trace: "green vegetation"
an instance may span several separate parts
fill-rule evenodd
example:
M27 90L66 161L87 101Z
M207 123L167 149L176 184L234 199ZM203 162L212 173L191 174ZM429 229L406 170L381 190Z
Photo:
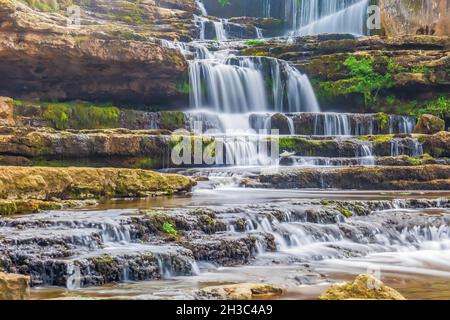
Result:
M178 233L177 231L171 223L167 222L166 221L163 225L163 229L165 233L171 237L176 237Z
M78 129L100 129L117 127L120 119L120 110L116 107L109 105L95 105L83 102L69 102L67 103L48 103L43 105L43 118L51 123L55 128L60 130L69 128Z
M43 118L51 122L56 129L66 129L68 126L69 119L70 109L67 105L57 104L53 105L48 106L43 114Z
M434 70L430 67L426 66L415 66L410 69L410 71L413 73L430 73Z
M342 95L355 94L362 94L364 99L365 106L367 107L377 102L379 92L384 89L389 89L394 85L393 74L402 68L392 60L394 59L387 57L383 57L377 61L371 57L364 57L360 58L350 55L343 63L350 71L351 78L334 81L323 82L319 83L319 88L325 97L334 97Z
M225 6L230 4L230 0L217 0L217 1L221 6Z
M429 102L421 108L412 110L411 109L410 114L419 117L424 114L430 114L438 117L443 119L448 118L450 118L450 100L448 97L442 96L438 98Z
M352 212L348 209L342 206L339 206L337 209L341 214L347 218L353 217L352 216Z
M390 120L389 115L383 112L380 112L376 114L376 118L379 123L382 130L385 130L389 128L389 124Z
M267 42L265 40L257 39L250 39L252 40L248 40L244 41L245 44L251 46L258 46L263 45Z
M22 0L30 7L39 11L46 12L54 12L58 10L59 6L57 0Z
M373 135L363 136L359 136L358 139L364 141L370 141L375 143L376 144L381 144L390 143L390 141L396 136L392 134L387 134L385 135Z
M176 90L178 93L185 94L189 94L191 92L191 88L189 82L185 81L184 82L176 84Z
M160 124L161 128L171 130L175 130L183 128L185 123L183 122L185 121L183 112L177 111L167 111L165 112L161 112L160 117Z
M134 0L134 2L131 2L127 3L125 8L127 13L123 14L116 14L117 17L121 20L127 23L132 24L142 24L144 21L144 15L140 5L141 0Z

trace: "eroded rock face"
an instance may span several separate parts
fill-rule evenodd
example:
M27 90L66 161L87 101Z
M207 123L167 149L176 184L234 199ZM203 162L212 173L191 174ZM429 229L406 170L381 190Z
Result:
M379 280L373 276L369 275L359 275L354 281L341 284L334 284L324 293L318 298L321 300L348 300L352 299L373 300L405 300L405 298L398 292L394 289L385 285Z
M405 34L417 34L440 35L445 36L450 34L450 23L449 21L447 0L412 1L408 0L381 0L380 5L382 16L383 31L389 36Z
M27 298L29 294L30 278L31 277L17 274L11 274L0 272L0 300L22 300Z
M110 24L81 26L80 28L67 27L66 17L59 13L49 14L38 12L22 4L7 0L2 0L0 8L0 72L3 76L0 80L0 94L22 98L49 100L71 100L78 99L116 102L121 103L134 103L167 105L184 99L184 95L177 92L176 85L183 77L187 69L187 64L183 56L176 50L165 48L121 24L111 26Z
M424 134L434 134L445 130L445 121L435 116L427 114L425 114L420 117L415 129L415 133Z

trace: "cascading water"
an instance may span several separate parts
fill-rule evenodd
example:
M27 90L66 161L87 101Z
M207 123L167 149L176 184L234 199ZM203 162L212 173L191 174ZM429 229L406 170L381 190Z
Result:
M369 0L313 0L307 1L285 0L285 20L288 21L291 30L291 34L298 36L311 35L323 33L348 33L361 35L365 34L364 23Z
M198 59L191 62L189 71L191 87L191 106L196 109L211 108L217 112L234 113L256 112L273 110L279 112L287 111L292 112L319 112L319 106L311 85L307 77L288 64L277 59L256 57L230 57L223 60L215 59L206 60ZM266 81L270 81L271 87L267 88ZM287 105L287 110L283 110L283 105ZM263 69L268 64L268 70ZM287 99L284 98L286 91Z
M297 0L289 0L286 7L287 17L291 20L292 35L298 36L313 35L325 33L346 33L360 35L365 35L365 22L369 0L349 0L345 1L337 0L319 0L303 1L299 4Z
M199 10L203 15L193 17L200 30L200 40L184 45L168 43L164 46L177 48L189 59L190 103L192 110L188 115L193 130L197 131L215 129L221 134L215 137L224 146L222 163L229 164L228 157L239 165L260 165L268 158L267 151L258 147L257 138L261 132L248 133L249 130L265 130L264 135L273 129L280 130L281 134L298 135L304 134L335 137L365 135L388 133L374 114L367 114L322 113L308 78L287 62L269 57L238 56L235 43L229 41L225 30L228 20L205 17L208 12L199 0ZM295 1L285 1L286 18L291 24L293 35L331 32L364 34L364 22L368 1L354 0L341 1L331 0ZM322 164L347 164L375 165L371 143L358 143L354 159L326 159L319 157L301 160L307 163ZM415 123L411 117L389 116L389 133L412 133ZM215 42L204 41L207 24L212 26L216 36ZM262 1L264 16L270 16L270 1ZM298 123L313 123L312 129ZM256 35L262 36L261 31L257 28ZM279 113L277 121L273 116Z

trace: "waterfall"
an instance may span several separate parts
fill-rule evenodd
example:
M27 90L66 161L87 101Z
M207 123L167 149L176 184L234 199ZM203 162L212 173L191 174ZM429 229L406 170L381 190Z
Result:
M417 138L394 138L390 140L391 148L391 157L395 157L403 155L407 155L413 157L420 157L423 153L423 147Z
M302 111L309 112L320 112L320 108L311 84L308 78L305 74L301 74L298 70L287 64L288 78L288 89L287 91L289 107L289 112L298 112Z
M285 0L285 20L288 21L292 34L298 36L312 35L324 33L348 33L361 35L365 34L365 22L369 0L312 0L299 2L298 0Z
M255 26L255 32L258 39L262 39L263 37L262 29Z
M195 15L194 16L194 22L197 27L199 30L199 39L201 40L205 40L206 28L206 22L209 21L205 18Z
M263 2L263 16L266 17L271 17L271 0L262 0Z
M216 40L219 41L224 41L228 40L228 36L226 31L225 29L225 25L228 23L226 19L220 19L219 21L215 21L213 22L216 35Z
M240 66L233 65L231 60L228 60L224 63L214 60L198 60L191 62L189 69L191 88L191 105L196 108L211 108L218 112L239 113L243 113L256 110L267 110L267 103L265 99L266 92L262 75L253 65L252 61L248 59L240 59Z
M219 59L197 60L192 61L189 69L191 89L191 106L198 109L211 108L217 112L236 113L244 113L254 111L263 111L272 110L283 113L284 97L286 91L288 112L319 112L320 108L311 85L307 76L301 73L287 63L273 58L253 57L230 57L223 61ZM267 88L266 83L267 79L271 84L271 88ZM269 63L269 68L264 67Z
M203 0L196 0L196 4L200 11L202 16L207 16L208 14L206 9L202 1Z
M366 144L361 144L361 147L359 151L358 152L357 157L358 155L361 157L360 161L360 165L373 166L375 165L375 158L372 151L371 146L370 146Z
M216 157L216 165L225 165L242 166L257 165L268 166L277 164L278 159L272 159L269 154L266 141L257 136L248 135L246 136L239 135L235 136L227 135L228 136L216 137L216 148L217 152Z

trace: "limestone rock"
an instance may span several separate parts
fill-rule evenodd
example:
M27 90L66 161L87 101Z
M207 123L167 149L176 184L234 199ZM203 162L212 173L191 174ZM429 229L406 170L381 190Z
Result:
M30 277L22 275L4 273L0 272L0 300L23 300L27 298L29 294Z
M418 122L414 131L415 133L426 134L434 134L445 130L445 124L444 120L443 120L438 117L428 114L425 114L420 117Z
M38 167L1 167L0 172L0 194L6 199L32 199L47 200L53 197L57 199L72 200L97 199L103 197L145 197L159 195L165 195L190 190L194 184L192 180L183 176L172 174L163 174L145 170L106 168L99 169L89 168L60 168Z
M12 100L8 98L4 97L0 97L0 125L7 126L13 126L15 125L14 116L14 110L12 105L11 104Z
M241 183L246 187L288 189L295 188L331 188L336 189L385 190L448 190L450 187L450 170L449 166L443 165L418 165L420 166L370 167L353 167L325 170L321 171L305 168L288 168L279 170L277 173L263 174L253 179L249 178Z
M347 300L351 299L378 300L405 300L405 298L398 292L394 289L385 285L378 279L371 275L363 275L358 276L354 281L340 284L334 284L324 293L318 298L321 300Z
M235 284L231 285L217 286L207 287L202 289L197 292L197 296L201 299L235 300L250 300L256 297L265 297L281 295L283 292L282 288L273 285L267 284L244 283L240 284Z
M66 12L43 13L20 2L3 0L1 8L9 8L8 10L0 9L0 88L0 95L10 96L26 100L74 100L109 101L119 103L132 103L164 105L187 99L187 95L177 91L177 83L182 80L188 65L181 53L176 50L162 47L158 41L151 40L151 34L142 34L133 27L129 27L122 21L113 20L108 23L100 23L94 20L91 25L82 25L77 28L67 27ZM156 4L145 3L147 8L155 8ZM10 6L12 2L16 12L11 13Z
M382 17L382 26L385 33L389 36L405 34L417 34L440 35L444 36L450 34L450 24L448 14L447 0L409 1L411 0L380 0L380 6Z

